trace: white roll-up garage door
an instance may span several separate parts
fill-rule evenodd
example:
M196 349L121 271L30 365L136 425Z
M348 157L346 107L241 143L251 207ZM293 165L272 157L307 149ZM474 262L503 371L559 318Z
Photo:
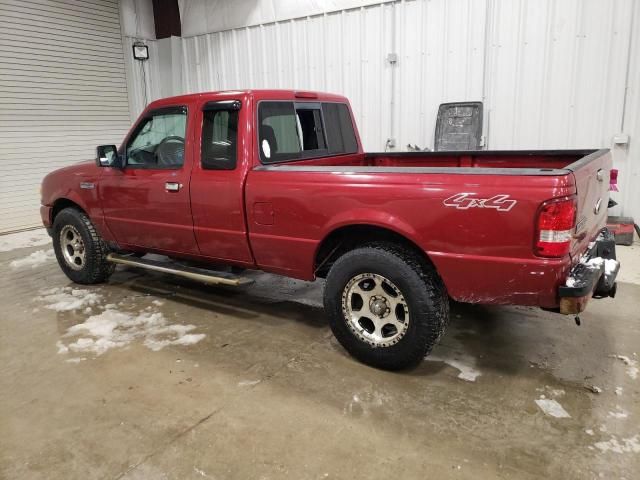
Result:
M44 175L54 169L81 161L95 158L95 147L99 144L119 144L130 123L123 55L118 0L0 0L0 233L40 226L39 207L39 185Z

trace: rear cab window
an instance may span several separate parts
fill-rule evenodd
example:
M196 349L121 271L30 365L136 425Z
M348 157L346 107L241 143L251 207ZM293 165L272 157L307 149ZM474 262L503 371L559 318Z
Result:
M358 146L349 110L346 104L329 102L260 101L258 109L259 135L259 147L261 162L265 164L284 162L294 160L356 153Z
M237 163L238 114L242 104L238 100L231 101L216 101L207 103L203 109L202 137L201 150L201 167L206 170L235 170Z

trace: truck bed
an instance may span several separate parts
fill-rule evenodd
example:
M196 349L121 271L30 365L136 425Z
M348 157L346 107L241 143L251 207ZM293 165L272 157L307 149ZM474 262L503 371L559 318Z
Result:
M557 289L564 281L570 270L605 225L612 155L606 150L364 153L257 166L249 172L246 189L246 205L259 205L261 217L256 220L256 209L249 210L249 235L256 261L266 270L306 279L314 278L314 265L310 263L325 235L346 225L357 224L389 228L414 242L432 261L443 279L452 298L466 302L536 305L551 308L558 305ZM576 198L577 226L571 241L570 254L559 258L536 257L533 247L537 233L535 223L541 206L550 199ZM495 199L508 200L514 208L487 208L486 202ZM473 199L468 205L458 205L454 199L462 197ZM267 204L271 216L265 220L261 210Z
M590 150L552 150L510 151L506 150L484 151L426 152L378 152L313 159L307 159L280 164L279 168L290 166L347 167L377 167L433 169L451 168L466 169L459 173L469 173L467 169L511 169L512 171L502 172L494 171L490 173L522 174L521 169L532 169L528 174L559 174L558 170L572 169L572 165L598 151L590 148ZM450 169L448 173L456 173Z

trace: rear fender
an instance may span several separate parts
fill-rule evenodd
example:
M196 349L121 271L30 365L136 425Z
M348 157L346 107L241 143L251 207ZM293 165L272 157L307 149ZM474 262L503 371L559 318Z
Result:
M368 225L387 229L401 235L420 247L425 252L424 246L419 244L417 240L418 236L414 228L408 223L401 219L386 212L382 211L367 209L351 209L337 215L324 227L322 238L325 239L333 232L343 227L359 225ZM319 247L322 242L317 245Z

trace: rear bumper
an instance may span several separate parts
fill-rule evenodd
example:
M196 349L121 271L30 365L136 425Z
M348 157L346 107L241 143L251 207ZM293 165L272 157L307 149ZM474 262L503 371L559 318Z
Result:
M616 292L616 285L615 280L621 264L616 259L614 235L605 228L597 239L582 257L579 263L572 267L564 285L559 287L560 313L565 314L578 314L584 310L590 298L614 297Z

